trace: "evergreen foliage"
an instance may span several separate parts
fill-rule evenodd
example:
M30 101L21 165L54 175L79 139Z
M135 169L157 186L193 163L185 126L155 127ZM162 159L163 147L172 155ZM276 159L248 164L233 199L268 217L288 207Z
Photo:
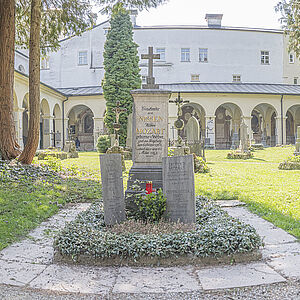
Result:
M114 133L113 125L116 121L114 109L118 100L120 103L120 107L128 109L120 114L119 121L121 125L120 133L120 145L125 145L126 141L128 116L132 111L132 105L133 101L130 92L131 90L140 88L141 84L141 80L139 72L139 59L137 49L138 45L133 42L133 29L129 14L123 7L117 7L113 13L111 18L110 25L111 27L107 35L107 38L104 47L104 58L105 76L102 84L106 103L106 113L104 121L110 133Z
M289 35L289 49L290 51L294 51L297 57L300 58L300 25L299 27L300 21L300 1L298 0L283 0L279 2L275 8L276 10L281 12L282 16L280 20L283 25L284 30L285 28L285 33Z

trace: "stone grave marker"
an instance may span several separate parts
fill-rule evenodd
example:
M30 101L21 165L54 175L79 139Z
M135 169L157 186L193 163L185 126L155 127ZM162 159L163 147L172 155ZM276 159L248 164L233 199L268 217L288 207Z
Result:
M121 154L113 153L115 154L108 154L100 155L101 178L102 182L102 190L104 206L104 220L106 225L113 225L121 222L125 220L125 207L123 186L122 169Z
M179 221L185 223L195 223L196 219L195 187L194 178L194 168L193 155L185 155L185 156L163 157L163 191L166 197L166 214L170 221L176 222Z

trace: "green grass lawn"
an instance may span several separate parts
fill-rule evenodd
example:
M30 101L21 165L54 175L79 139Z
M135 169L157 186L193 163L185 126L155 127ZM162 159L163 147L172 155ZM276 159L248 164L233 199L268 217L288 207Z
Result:
M293 153L294 147L283 147L269 148L262 150L258 150L254 152L254 158L247 160L230 160L225 158L229 150L210 150L206 151L206 156L210 172L209 174L198 174L195 176L196 184L196 193L208 196L214 199L238 199L247 203L248 207L252 211L299 238L300 238L300 171L286 171L277 169L280 162L281 162ZM95 172L100 176L99 154L95 152L90 152L86 153L80 153L79 159L64 160L63 165L69 165L75 163L81 168L87 169L91 172ZM126 176L131 165L131 161L126 161L127 172L125 173L124 183L125 189L127 184Z
M61 178L57 176L51 176L51 173L41 174L32 168L26 173L22 172L22 168L16 167L14 174L8 177L6 175L11 173L0 166L0 250L12 243L25 236L29 231L37 226L43 221L55 213L67 203L73 202L88 202L101 197L101 189L99 181L91 180L80 180L77 178Z
M254 152L254 158L244 161L226 159L227 150L212 150L206 151L206 155L210 173L196 175L196 193L209 196L214 199L238 199L247 203L249 209L299 238L300 238L300 171L286 171L278 169L278 164L293 153L295 147L284 147L280 148L270 148ZM95 152L81 152L78 159L69 159L62 161L62 166L70 168L75 167L77 178L67 178L56 181L51 179L42 179L33 175L29 176L23 176L7 181L0 180L0 250L22 237L44 220L58 211L65 203L83 201L91 201L101 196L99 181L100 177L100 171L99 154ZM132 165L132 161L126 161L126 171L124 178L124 185L126 189L128 171Z

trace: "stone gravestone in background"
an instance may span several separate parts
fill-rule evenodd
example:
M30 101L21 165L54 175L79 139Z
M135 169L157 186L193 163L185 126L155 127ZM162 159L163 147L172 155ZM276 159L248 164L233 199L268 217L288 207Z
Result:
M121 154L105 154L100 156L101 177L102 183L102 191L104 206L104 220L106 225L113 225L121 222L125 220L125 207L123 186L122 169Z
M196 219L195 187L194 178L194 168L193 155L188 155L184 156L163 157L163 191L166 198L166 214L170 221L176 222L179 221L185 223L195 223Z

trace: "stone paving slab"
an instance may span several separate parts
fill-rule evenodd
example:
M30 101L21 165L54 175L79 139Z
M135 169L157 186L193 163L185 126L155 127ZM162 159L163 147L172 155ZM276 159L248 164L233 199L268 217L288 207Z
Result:
M268 284L282 282L287 281L282 276L277 273L270 267L263 263L254 263L250 264L216 267L212 267L203 269L197 271L197 274L204 290L224 289Z
M267 245L261 250L263 258L264 259L271 259L280 257L284 257L288 255L300 255L300 243L296 241L296 242L281 244L271 245ZM300 264L299 267L300 269Z
M14 262L2 260L0 260L0 282L1 284L5 284L19 286L23 286L27 284L39 275L47 266L45 265L25 263L26 262Z
M4 260L20 262L32 263L39 264L50 264L53 259L53 255L54 251L52 246L44 246L33 243L27 240L21 242L13 244L13 245L4 249L0 253L0 258Z
M215 201L217 205L219 205L221 207L230 207L245 206L245 203L238 200L219 200Z
M194 268L190 267L178 268L174 267L170 268L134 268L122 267L116 281L116 283L113 289L113 293L159 293L182 292L189 292L198 290L202 290L201 286L194 275L192 273Z
M113 268L105 268L91 267L79 266L57 265L54 264L50 266L34 280L30 284L31 288L43 289L55 291L89 294L107 294L112 288L116 279L117 273L117 269Z
M300 254L296 255L289 255L282 257L274 258L267 262L269 266L270 266L278 272L279 272L284 276L290 278L296 279L300 279Z
M297 241L297 239L283 230L275 226L271 223L249 212L246 208L242 207L231 207L229 208L222 208L230 215L234 217L238 218L245 223L249 224L254 227L259 235L264 238L265 245L272 245L276 244L293 242Z

